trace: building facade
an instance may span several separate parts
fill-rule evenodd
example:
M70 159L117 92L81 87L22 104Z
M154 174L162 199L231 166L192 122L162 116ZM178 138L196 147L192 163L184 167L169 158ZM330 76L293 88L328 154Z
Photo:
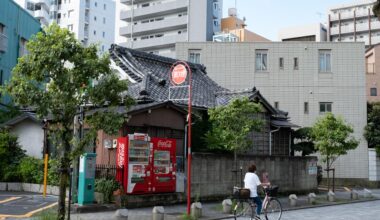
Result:
M119 0L122 4L120 14L121 22L116 23L120 25L119 34L124 38L124 42L119 43L123 46L169 57L175 57L175 42L195 42L212 41L214 33L219 32L222 14L222 0L126 0Z
M33 0L15 0L22 7L28 10L30 14L37 18L41 23L42 26L47 26L55 21L61 28L66 28L75 34L76 38L85 45L89 45L91 43L99 44L99 48L101 52L107 51L112 43L114 43L115 37L115 0Z
M200 62L206 66L208 75L220 85L229 89L240 89L254 86L262 92L270 103L276 108L288 110L294 124L304 127L313 125L316 120L326 112L331 112L337 115L341 115L355 130L354 136L360 141L360 145L356 149L341 157L335 163L337 178L353 178L357 180L368 180L368 147L362 133L367 121L365 76L364 43L294 42L246 43L209 43L177 43L177 59L189 60L192 53L196 51Z
M25 10L11 0L2 0L0 3L0 85L4 85L4 83L10 80L12 69L17 65L17 59L27 53L26 48L26 43L33 35L37 33L41 30L39 21L32 16ZM1 96L1 103L10 103L10 96Z
M299 26L280 29L278 36L278 40L281 41L307 41L322 42L327 41L327 29L323 24L319 23L315 24L312 24Z
M347 42L365 42L366 46L374 45L380 42L380 21L374 15L372 11L373 4L377 0L361 0L350 4L346 4L340 5L333 7L328 10L328 25L329 41L338 42L336 41Z
M367 101L372 103L375 102L380 102L380 71L380 45L375 46L368 49L367 50L365 54L366 64L366 81L367 89L366 87L367 93L366 91L367 97Z

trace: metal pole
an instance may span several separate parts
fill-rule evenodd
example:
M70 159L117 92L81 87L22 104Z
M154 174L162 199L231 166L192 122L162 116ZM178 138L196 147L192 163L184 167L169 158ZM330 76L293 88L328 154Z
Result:
M47 184L48 166L48 155L47 138L47 122L45 118L43 127L44 133L43 147L44 149L44 180L43 185L44 183L43 193L43 197L46 198Z
M73 176L72 173L73 169L72 164L69 169L69 194L68 209L68 220L70 220L70 211L71 207L72 191L72 180Z
M333 173L333 192L335 192L335 168L332 169Z
M185 63L188 68L189 72L189 90L188 109L188 143L188 171L187 176L188 174L187 183L187 214L190 215L191 195L191 136L192 122L191 118L192 112L191 113L192 107L192 92L191 94L192 88L192 76L190 67Z

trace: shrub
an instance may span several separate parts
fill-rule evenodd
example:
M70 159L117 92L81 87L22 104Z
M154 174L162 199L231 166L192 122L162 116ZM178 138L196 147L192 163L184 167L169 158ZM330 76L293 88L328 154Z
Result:
M44 168L43 160L34 158L32 157L26 157L21 160L19 167L19 171L22 178L22 182L31 183L42 184L43 182Z
M95 191L98 192L103 193L104 197L104 201L105 203L109 203L110 202L114 191L120 188L120 184L114 179L110 179L103 178L99 179L96 179L95 182Z
M53 185L58 186L59 184L59 160L55 159L50 159L48 163L48 177L47 179L48 185Z
M18 166L22 158L25 157L25 152L21 148L17 141L17 137L11 134L5 130L0 130L0 177L1 181L20 181L20 175L18 171Z

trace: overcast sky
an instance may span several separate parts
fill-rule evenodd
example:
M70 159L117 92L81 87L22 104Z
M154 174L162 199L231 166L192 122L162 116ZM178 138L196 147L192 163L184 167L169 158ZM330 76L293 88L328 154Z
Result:
M274 41L278 41L278 29L289 27L317 23L327 23L327 10L332 6L353 2L353 0L236 0L237 9L239 18L246 17L247 29L248 29L269 39ZM228 16L228 8L235 6L235 0L223 0L223 17Z

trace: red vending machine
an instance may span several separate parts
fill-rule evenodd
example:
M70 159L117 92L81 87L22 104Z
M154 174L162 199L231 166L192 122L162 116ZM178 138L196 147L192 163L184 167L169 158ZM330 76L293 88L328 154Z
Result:
M117 176L118 181L121 182L127 194L143 194L148 193L152 190L151 183L151 170L150 163L151 159L152 145L150 142L150 137L146 134L131 134L126 137L118 138L117 155L117 160L116 162L118 166L122 166L124 167L122 175L120 172Z
M160 192L175 192L176 186L176 143L175 139L156 138L152 138L153 148L152 169L152 178L153 192L159 193Z

